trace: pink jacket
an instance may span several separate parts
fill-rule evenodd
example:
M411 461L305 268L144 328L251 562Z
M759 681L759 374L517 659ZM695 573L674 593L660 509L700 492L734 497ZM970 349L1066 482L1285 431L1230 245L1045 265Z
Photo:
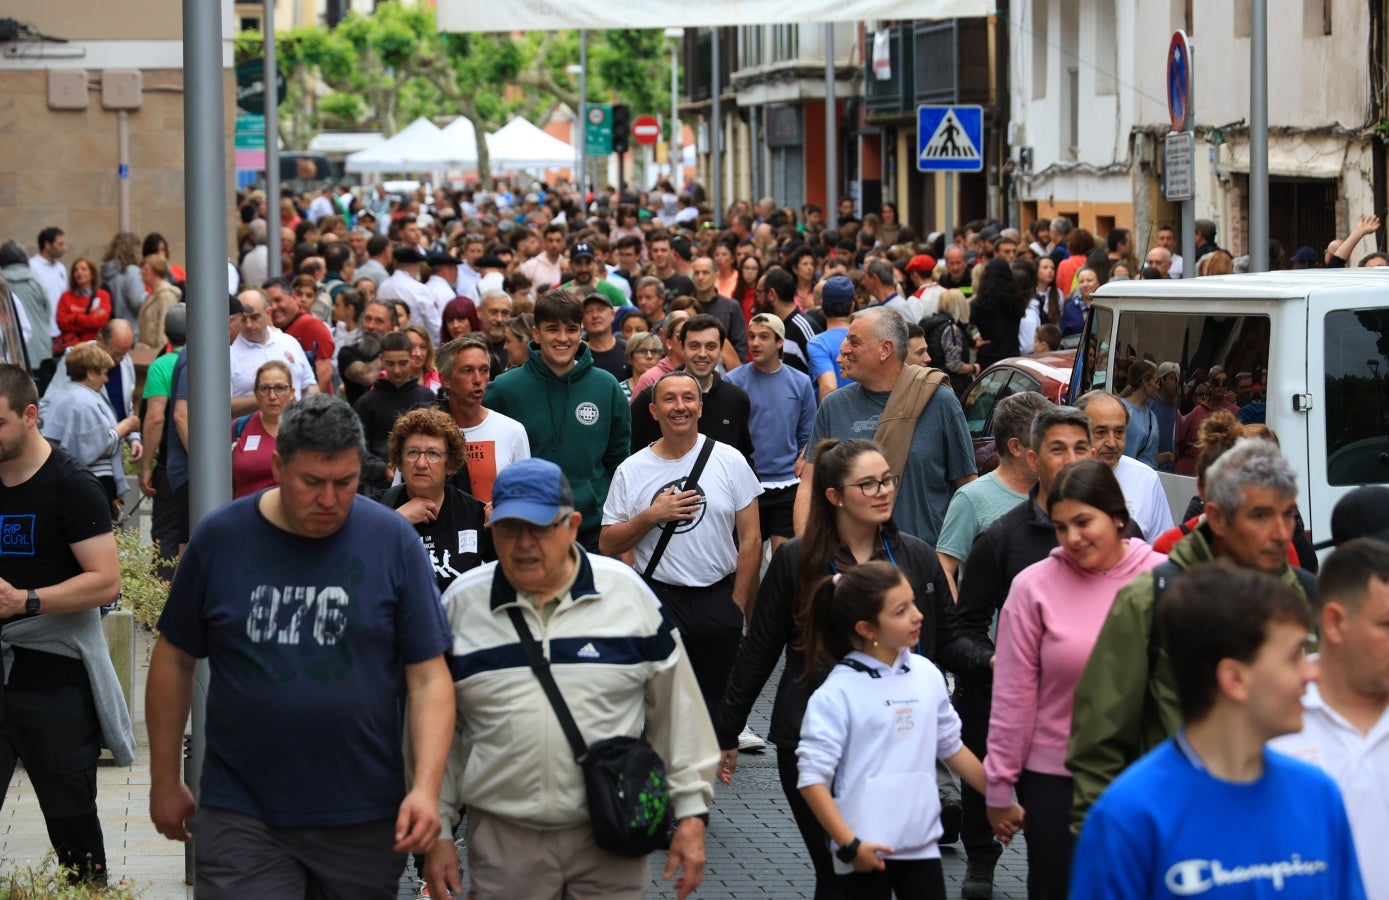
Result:
M1167 559L1138 538L1127 539L1128 552L1116 567L1102 574L1081 568L1058 546L1047 558L1025 569L1014 580L999 619L989 735L984 766L987 783L986 803L991 806L1011 806L1013 788L1023 768L1043 774L1070 776L1064 764L1070 732L1075 688L1118 591L1135 577Z

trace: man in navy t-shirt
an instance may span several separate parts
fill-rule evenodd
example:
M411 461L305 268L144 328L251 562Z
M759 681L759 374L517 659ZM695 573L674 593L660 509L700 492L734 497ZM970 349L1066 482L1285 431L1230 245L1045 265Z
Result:
M279 487L231 503L208 516L196 529L176 572L151 660L146 702L151 746L151 815L161 835L196 843L198 897L393 894L407 852L425 852L439 832L438 791L454 723L452 680L442 655L450 640L431 566L417 535L401 516L356 494L363 448L362 428L347 404L319 393L294 404L283 416L272 463ZM211 669L206 722L207 747L198 806L180 776L182 736L190 705L194 664L208 658ZM402 745L407 695L414 779L407 793Z
M1075 853L1069 896L1091 900L1180 897L1201 894L1216 898L1296 897L1347 900L1366 897L1345 809L1336 782L1319 770L1266 748L1269 739L1302 729L1301 696L1318 671L1305 649L1313 624L1307 600L1273 576L1222 561L1199 566L1174 580L1161 597L1156 616L1175 680L1183 725L1176 735L1145 755L1107 788L1086 818Z

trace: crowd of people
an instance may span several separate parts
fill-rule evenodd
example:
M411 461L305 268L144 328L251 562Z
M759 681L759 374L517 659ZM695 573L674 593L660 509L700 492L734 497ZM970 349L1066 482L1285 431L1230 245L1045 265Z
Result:
M1020 229L969 222L954 239L913 233L891 203L860 217L847 197L831 222L818 207L779 208L770 198L711 214L700 191L661 184L647 195L581 197L564 185L527 192L438 189L401 197L329 186L309 195L239 196L238 254L227 270L233 501L193 528L189 512L188 353L184 274L159 235L117 234L101 260L64 261L66 235L48 227L33 258L13 240L0 248L1 273L22 317L30 368L0 367L0 617L15 660L5 690L0 759L22 760L34 779L55 847L76 878L106 878L94 783L66 782L37 747L128 747L131 724L115 710L91 617L116 598L108 569L132 466L172 581L148 678L152 819L165 837L197 842L199 895L394 894L407 854L433 897L461 889L463 871L477 896L642 897L651 881L647 860L596 840L588 758L606 738L645 739L665 761L648 806L670 820L666 871L682 899L701 884L706 829L719 827L715 786L735 778L739 754L768 746L747 724L752 704L781 663L770 731L782 787L816 877L815 897L946 897L940 846L960 842L968 861L962 897L988 899L1003 842L1026 833L1029 897L1126 897L1194 893L1203 886L1295 884L1309 897L1388 897L1389 871L1373 854L1389 773L1352 764L1389 747L1383 619L1389 609L1388 488L1366 488L1345 500L1322 577L1296 508L1296 479L1263 420L1263 370L1229 373L1131 354L1113 384L1060 408L1033 392L1000 397L992 413L999 465L981 476L960 399L987 366L1079 335L1092 292L1108 280L1234 271L1209 222L1197 221L1197 258L1183 261L1167 226L1139 265L1127 228L1097 238L1062 217ZM212 661L200 802L182 784L181 757L196 661ZM1157 472L1197 475L1197 497L1176 522ZM1378 220L1368 216L1322 263L1345 265ZM270 264L267 203L279 202L285 256ZM139 345L154 358L141 376L130 352ZM1304 655L1311 631L1320 631L1322 659ZM1267 744L1307 759L1327 774L1264 749ZM454 842L466 818L467 866Z

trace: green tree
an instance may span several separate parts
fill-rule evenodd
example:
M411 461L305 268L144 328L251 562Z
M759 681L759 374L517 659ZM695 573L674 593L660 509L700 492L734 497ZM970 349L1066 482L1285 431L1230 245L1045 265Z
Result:
M370 15L351 12L334 31L315 25L278 34L277 50L288 85L286 101L280 109L285 144L302 148L325 124L355 128L370 123L389 137L417 117L464 116L476 127L479 175L485 180L491 176L485 136L516 114L542 125L561 103L578 113L581 101L577 80L566 71L579 60L578 32L528 32L521 34L438 33L433 13L423 4L405 6L391 0L379 3ZM659 112L669 107L667 48L661 32L629 29L590 33L588 90L590 102L627 102L635 114ZM248 31L235 38L238 63L261 58L261 35Z

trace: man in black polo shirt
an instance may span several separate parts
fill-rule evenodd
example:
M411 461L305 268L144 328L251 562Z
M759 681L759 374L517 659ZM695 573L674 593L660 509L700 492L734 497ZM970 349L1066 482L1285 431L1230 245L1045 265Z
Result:
M702 314L688 318L681 326L680 339L685 358L682 369L695 377L702 390L702 412L698 425L698 432L737 448L752 465L753 444L750 433L751 407L747 392L721 378L716 371L725 337L721 323L710 315ZM652 402L652 390L649 386L632 399L632 448L643 448L661 437L660 427L649 410Z
M626 341L614 335L613 328L615 309L604 295L595 291L584 296L584 338L593 356L594 365L609 372L621 382L625 377L626 362Z

